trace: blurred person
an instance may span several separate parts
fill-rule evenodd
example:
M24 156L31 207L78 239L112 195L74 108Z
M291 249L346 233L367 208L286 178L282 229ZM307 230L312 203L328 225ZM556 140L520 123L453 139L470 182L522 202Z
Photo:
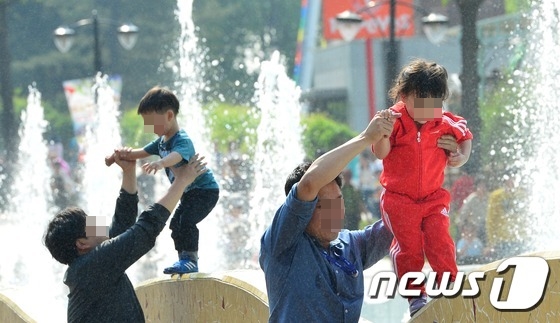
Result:
M488 207L486 221L486 237L487 243L485 252L494 260L505 258L523 253L527 250L527 240L529 237L529 220L527 217L528 203L526 191L522 184L521 179L516 170L506 172L504 185L490 193L488 200Z
M474 228L473 234L484 243L486 243L486 219L488 208L488 200L489 194L486 183L486 178L482 175L477 175L474 181L475 187L475 191L470 194L465 200L460 210L454 219L459 232L462 232L464 226L469 225Z
M476 232L476 227L469 223L462 226L461 237L457 243L457 262L462 265L467 264L472 264L481 263L483 260L484 243L477 237Z
M78 198L76 189L75 188L77 184L73 177L70 166L63 158L63 147L60 142L50 141L48 147L47 158L47 162L52 172L50 180L50 185L53 203L57 207L61 209L71 204L75 204Z
M361 214L365 212L365 206L360 193L352 184L351 180L352 178L352 171L347 168L340 174L342 175L343 185L341 189L342 193L344 197L345 215L344 222L344 228L350 230L356 230L360 229L360 223L362 218Z
M224 250L224 268L229 269L251 268L253 264L253 256L248 242L251 238L251 224L248 219L249 205L247 196L239 192L229 192L223 198L222 203L224 210L221 220L220 250Z
M61 163L57 160L51 161L51 165L52 175L50 181L50 186L54 204L61 209L71 204L75 204L77 197L75 196L76 190L75 191L76 184L72 178L64 171Z
M358 187L362 195L362 200L363 200L367 210L374 219L375 215L380 213L379 212L374 203L375 198L374 194L377 187L376 184L376 179L373 160L370 152L362 152L359 156L359 185Z
M146 208L150 203L151 200L155 194L155 190L156 178L147 173L141 166L149 162L149 159L140 159L137 161L137 165L140 166L141 172L137 177L138 187L139 204L141 207L140 212Z
M222 165L222 176L221 186L228 192L241 192L248 194L251 187L251 180L249 176L250 172L250 161L247 156L234 151L224 157Z
M474 178L463 169L459 169L459 177L453 182L450 190L451 198L450 208L453 213L456 214L460 211L463 205L464 201L471 193L475 191L476 187L475 188Z
M53 141L50 141L48 147L48 159L51 164L58 163L58 167L61 172L68 176L71 176L71 170L70 166L63 157L64 153L64 149L62 143Z
M381 214L380 203L381 195L384 189L380 182L380 178L383 168L383 162L377 158L373 164L374 176L374 189L372 194L371 205L372 217L374 221L381 219Z
M125 271L154 246L156 238L162 230L167 220L180 198L185 188L206 171L202 159L195 155L189 164L174 169L176 177L174 182L163 196L138 217L137 205L138 201L135 161L121 160L118 152L115 156L115 161L122 169L122 182L111 226L106 227L103 217L88 216L83 209L74 207L61 210L49 223L44 238L44 243L55 260L68 266L63 282L69 287L67 321L72 322L144 322L144 315L133 287Z

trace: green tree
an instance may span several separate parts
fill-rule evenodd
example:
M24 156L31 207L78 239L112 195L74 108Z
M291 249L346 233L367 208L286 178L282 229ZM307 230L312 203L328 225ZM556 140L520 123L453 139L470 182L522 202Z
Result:
M256 131L260 120L253 109L245 106L233 105L223 103L208 107L208 111L207 126L211 129L210 134L212 143L218 153L226 155L232 151L235 151L243 154L247 154L252 158L257 140Z
M470 129L475 139L473 142L473 150L469 162L465 165L465 169L471 174L479 171L482 165L482 149L480 137L482 133L484 119L481 116L479 97L479 87L480 77L478 74L478 55L479 41L477 37L477 29L476 24L477 18L477 14L484 0L454 0L458 6L460 15L462 32L461 40L462 64L463 68L460 77L462 85L461 114L468 121ZM527 8L530 1L526 0L504 0L505 8L508 13ZM443 5L447 4L450 0L442 0Z
M257 140L256 130L260 122L260 118L253 108L223 103L206 107L209 118L207 118L206 124L210 129L210 137L217 153L226 155L233 151L253 157L254 150ZM303 129L302 138L306 159L313 160L323 153L338 146L358 134L347 125L336 121L320 113L314 113L302 118ZM147 134L143 132L143 122L134 109L130 109L123 114L121 121L123 144L136 147L153 140L153 134Z
M131 21L140 28L138 42L132 51L125 51L118 43L115 31L117 26L104 23L100 25L99 35L103 72L122 75L123 85L121 100L121 110L126 113L127 107L134 106L146 91L154 85L177 87L174 70L177 65L180 27L176 19L177 0L148 1L98 0L91 2L77 2L70 5L62 0L0 0L0 9L5 19L0 21L11 28L8 35L7 28L0 29L0 40L4 35L7 46L0 48L11 52L12 60L7 64L10 55L0 53L0 59L12 70L0 71L0 79L7 79L11 74L13 86L8 82L3 82L2 93L9 93L11 87L22 93L33 82L41 93L46 117L49 122L48 139L58 138L67 146L72 138L72 126L62 86L62 81L93 76L93 30L91 25L74 28L76 32L74 44L68 53L60 53L54 45L52 35L54 29L65 24L69 25L81 19L91 18L94 8L100 20L122 23ZM272 50L278 50L287 57L290 66L295 52L300 0L253 2L246 0L229 2L209 1L194 1L193 14L204 62L201 72L206 84L201 95L206 105L211 105L215 101L231 104L250 104L254 91L255 74L248 74L247 57L257 57L258 61L268 59ZM2 95L2 119L5 125L16 125L18 120L10 107L11 95ZM3 126L4 133L17 137L17 132Z
M461 38L462 66L463 66L460 77L462 86L461 107L462 116L468 121L469 128L475 138L479 138L482 126L482 121L480 115L478 88L480 77L478 74L478 55L479 41L477 37L476 23L478 10L484 0L455 0L459 8L461 20L462 34ZM472 153L468 163L464 166L468 173L473 174L479 170L481 166L481 151L480 140L475 139L473 143Z
M9 34L8 17L8 9L15 2L4 0L0 2L0 94L2 101L2 112L1 117L2 135L3 143L8 151L13 151L13 148L17 147L14 136L17 125L15 119L13 101L13 90L11 74L11 53L8 38Z
M81 19L91 18L94 8L99 19L122 23L131 21L140 28L138 42L132 51L126 51L118 44L114 26L101 23L99 33L103 72L110 74L120 74L123 79L121 107L134 106L146 90L157 84L175 87L173 67L177 64L180 27L175 16L177 0L148 1L98 0L94 2L77 2L70 5L62 0L33 0L19 1L13 0L7 20L10 30L8 45L13 54L12 66L14 88L26 89L29 84L36 83L44 101L61 115L68 112L62 86L64 80L93 76L93 31L90 25L77 28L74 45L67 54L60 53L53 44L52 31L62 24L71 24ZM253 96L256 75L247 75L246 55L267 59L271 51L277 49L288 58L290 65L295 52L297 27L299 16L299 0L254 2L247 0L229 2L209 1L194 1L193 14L202 53L206 53L202 61L206 62L201 72L206 84L203 96L205 102L219 101L248 104ZM250 19L241 19L251 13ZM2 78L8 73L0 73Z
M208 49L207 60L210 64L205 75L206 82L214 86L206 95L207 102L223 95L225 100L234 104L247 104L253 96L255 75L248 74L254 67L250 65L257 61L269 59L272 52L276 49L287 58L288 70L293 70L293 59L295 52L301 0L279 0L257 1L248 0L228 1L207 0L194 2L194 21L199 30L199 35L204 46Z
M508 14L512 13L519 12L529 9L531 5L532 0L504 0L505 13Z
M5 160L0 160L0 180L2 183L2 189L0 189L0 199L8 194L5 194L10 191L13 180L13 166L17 161L17 154L13 153L17 151L18 143L17 131L18 123L14 112L13 91L11 62L12 58L8 40L9 33L8 18L8 8L16 2L14 1L0 0L0 92L2 107L0 118L1 136L2 141L0 147L0 152L5 156ZM4 201L0 201L1 205L5 205Z
M142 117L138 115L136 109L127 109L122 115L120 120L122 141L124 146L133 147L135 148L144 146L148 143L154 140L155 138L153 133L148 133L144 131L144 122Z
M490 177L487 183L500 183L502 172L513 158L511 155L514 144L512 135L514 131L512 129L515 117L514 113L515 109L512 105L512 98L517 96L511 89L505 78L494 86L495 90L491 92L487 99L481 102L481 117L484 121L484 125L481 132L481 139L482 165L486 165L483 170L485 175Z
M304 128L302 138L306 159L313 160L323 153L324 153L342 144L357 135L348 125L338 122L320 113L315 113L303 118L302 123Z
M24 88L35 81L44 101L54 101L53 106L62 110L66 107L62 86L64 80L88 77L94 75L93 52L93 30L91 25L74 28L76 32L74 44L68 53L60 53L53 44L52 31L60 25L70 25L79 20L92 17L92 11L97 9L97 15L100 20L99 37L103 71L108 74L120 74L123 79L122 101L124 105L132 105L150 88L156 84L171 84L173 75L163 62L172 61L179 28L174 15L176 1L170 0L154 1L144 1L100 0L93 2L76 2L71 5L61 0L28 1L16 3L11 10L9 19L11 27L10 38L10 46L14 55L13 67L15 87ZM124 50L118 43L116 31L118 23L131 22L138 26L140 30L137 45L130 51Z
M258 116L254 113L252 108L244 106L237 106L224 103L206 107L208 116L206 120L206 124L210 129L210 136L217 153L226 155L233 149L243 154L248 154L251 158L256 144L256 131L259 121ZM122 115L120 122L123 145L134 147L140 147L153 140L154 140L154 133L144 133L144 128L143 119L137 114L136 109L127 109Z

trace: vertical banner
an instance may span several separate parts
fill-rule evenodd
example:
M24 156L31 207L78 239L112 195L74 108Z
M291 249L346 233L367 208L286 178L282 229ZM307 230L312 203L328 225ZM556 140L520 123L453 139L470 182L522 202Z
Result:
M302 63L303 53L303 49L302 49L304 37L305 27L307 23L308 11L308 0L302 0L301 6L300 19L299 25L297 33L297 41L295 57L294 66L294 80L299 86L300 82L300 78Z
M326 40L335 40L342 39L339 30L339 26L335 16L347 10L359 14L363 20L361 23L359 32L356 34L355 39L374 38L388 38L390 25L390 1L376 1L372 8L366 8L371 1L365 0L323 0L323 33ZM409 37L414 36L415 32L414 17L414 0L396 0L395 27L395 35L398 37Z
M83 78L81 79L68 80L63 82L63 87L68 106L73 123L74 133L81 152L84 145L84 138L86 131L88 125L93 125L96 121L98 108L95 103L94 78ZM108 84L114 92L114 98L115 102L120 102L120 97L122 86L122 81L119 75L108 77Z
M305 92L311 89L313 76L314 60L314 53L319 33L321 10L321 0L302 0L301 7L301 15L297 38L297 46L295 60L294 75L294 79L302 91ZM305 105L302 109L306 110Z

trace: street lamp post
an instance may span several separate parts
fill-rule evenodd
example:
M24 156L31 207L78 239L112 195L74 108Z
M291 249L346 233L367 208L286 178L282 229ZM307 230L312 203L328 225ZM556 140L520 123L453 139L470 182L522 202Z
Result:
M480 170L482 162L481 157L481 140L479 140L482 127L482 120L480 115L479 98L478 54L479 42L477 35L476 19L479 8L484 0L456 0L460 10L462 31L461 42L462 70L460 78L462 86L461 109L461 114L468 122L469 128L472 133L474 138L471 156L468 163L464 167L469 174L473 174Z
M396 0L390 0L390 4L389 41L389 47L387 51L387 71L385 83L387 85L386 92L391 88L393 79L397 73L397 66L399 59L399 53L396 42L395 27L396 5ZM392 106L391 98L387 97L387 106Z
M112 25L116 25L116 23L110 20L102 19L98 18L96 10L92 10L92 18L82 19L69 26L61 26L55 29L53 33L55 45L60 52L65 53L69 51L73 44L75 33L74 28L90 25L92 26L94 39L93 43L94 59L94 73L101 72L103 68L101 54L99 36L99 25L100 23ZM135 45L137 40L139 28L132 24L121 24L117 30L117 37L119 42L124 49L131 50Z
M396 0L390 0L381 2L371 1L364 7L359 9L355 12L345 11L335 17L339 23L339 29L343 38L347 41L352 40L356 35L361 27L362 22L361 13L367 13L370 9L389 3L389 36L388 47L386 53L386 60L387 64L386 71L386 78L385 82L387 91L391 88L394 79L398 72L399 52L396 39L396 28L395 24L396 8L397 5L408 6L426 15L422 19L423 29L426 36L430 42L437 44L444 39L448 22L448 18L442 15L433 13L429 13L423 8L407 2L400 2ZM369 37L366 40L366 46L371 46L371 41ZM388 97L387 105L390 106L393 104ZM368 56L367 61L373 61ZM367 91L372 91L371 86ZM371 53L371 49L366 52Z

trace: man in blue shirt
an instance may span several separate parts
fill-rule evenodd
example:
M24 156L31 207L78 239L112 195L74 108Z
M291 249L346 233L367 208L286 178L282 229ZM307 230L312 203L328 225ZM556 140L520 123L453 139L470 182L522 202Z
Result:
M364 283L363 270L368 268L387 255L393 236L380 221L361 230L353 231L341 230L344 218L344 203L341 191L342 182L339 175L346 166L353 158L385 136L390 135L392 128L392 120L383 118L378 113L362 133L340 146L324 154L311 164L305 163L298 166L287 179L285 189L287 199L276 213L271 225L261 238L260 265L265 274L270 313L269 322L358 322L360 316L364 293Z

